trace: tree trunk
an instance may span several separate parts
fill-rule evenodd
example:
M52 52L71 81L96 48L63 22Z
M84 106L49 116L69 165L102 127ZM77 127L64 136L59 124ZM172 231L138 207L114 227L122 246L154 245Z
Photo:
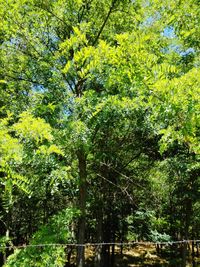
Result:
M198 258L200 254L199 251L199 244L200 243L196 242L196 255Z
M103 217L102 210L98 210L97 219L97 241L98 243L102 243L103 239L103 227L102 229L103 223ZM102 264L102 245L100 245L96 247L95 255L95 259L94 266L97 267L103 267Z
M192 212L192 201L191 199L187 199L186 204L185 211L186 211L184 232L184 239L187 240L189 239L189 232L190 220ZM184 242L182 248L182 267L186 267L187 261L187 250L188 246L187 242Z
M191 246L192 244L192 266L195 267L195 245L193 240Z
M84 149L81 149L77 151L78 162L79 172L79 203L78 203L80 211L80 216L78 224L78 231L77 242L81 245L77 247L77 267L84 267L85 261L85 249L84 245L85 241L85 228L86 220L85 222L86 208L86 179L87 175L86 168L86 156L83 150Z
M185 241L182 245L182 263L181 267L186 267L187 255L187 244Z
M102 247L102 267L110 267L110 245L107 244ZM104 224L104 235L103 239L105 243L110 243L111 241L111 232L110 223L111 217L110 219L109 214L107 220Z
M7 254L8 250L7 247L3 253L3 262L5 265L7 258ZM10 233L9 229L7 229L6 232L6 238L9 239ZM7 244L6 243L6 245L7 245Z
M158 256L160 253L160 245L158 244L156 244L156 252Z
M115 245L113 244L111 248L112 248L111 253L111 261L110 266L113 267L114 267L115 261ZM115 243L115 240L114 241Z
M104 245L102 248L102 267L110 267L110 245Z

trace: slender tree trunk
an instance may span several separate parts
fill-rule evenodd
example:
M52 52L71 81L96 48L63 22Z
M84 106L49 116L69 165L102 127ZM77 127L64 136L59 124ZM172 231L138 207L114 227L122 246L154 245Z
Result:
M191 246L192 244L192 266L195 267L195 245L193 240ZM193 237L193 239L194 239L194 238Z
M111 246L110 262L110 267L114 267L115 263L115 246L114 244L116 240L116 227L117 217L114 215L116 215L114 211L113 210L111 217L111 230L110 228L111 232L110 230L111 234L111 241L113 244Z
M80 246L78 246L77 251L77 267L84 267L85 261L85 249L84 245L85 239L85 228L86 222L85 218L86 212L86 179L87 175L86 168L86 156L83 150L84 149L81 149L77 151L78 162L79 172L79 208L81 213L80 216L78 224L78 232L77 241Z
M198 258L200 254L199 251L199 244L200 243L196 242L196 255Z
M197 258L198 258L200 254L199 251L199 244L200 243L196 242L196 247L197 253L196 254Z
M8 249L5 249L4 253L3 254L3 263L5 264L7 259L7 255ZM9 229L7 229L6 232L6 238L9 239L10 233Z
M158 244L156 244L156 250L158 256L160 253L160 245Z
M189 232L190 220L192 212L192 200L190 199L189 198L186 202L186 211L184 233L184 239L187 240L189 239ZM188 246L187 242L184 242L182 248L182 267L186 267L187 261L187 250Z
M102 210L100 209L98 210L97 219L97 230L96 228L97 236L97 241L98 243L102 243L103 239L103 217ZM97 267L103 267L102 264L102 245L100 245L96 247L95 255L95 259L94 266Z
M182 245L182 263L181 267L186 267L187 255L187 244L185 241Z
M110 245L104 245L102 249L102 267L110 267ZM103 239L105 243L110 243L111 241L111 232L110 223L111 217L110 219L109 214L106 223L105 221L104 228L104 237Z
M102 248L102 267L110 267L110 245L104 245Z
M113 244L111 248L111 262L110 266L113 267L114 267L115 261L115 245ZM115 240L114 241L115 243Z

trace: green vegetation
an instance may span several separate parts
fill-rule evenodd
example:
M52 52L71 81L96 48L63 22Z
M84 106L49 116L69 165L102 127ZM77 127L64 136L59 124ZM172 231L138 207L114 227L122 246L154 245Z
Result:
M66 248L62 246L30 247L13 249L13 246L55 244L143 241L162 241L200 239L200 81L199 60L200 12L198 0L179 1L175 0L134 0L0 0L0 96L0 265L7 267L16 266L73 266L76 257L76 267L85 267L85 246ZM94 251L93 267L115 267L115 246L100 246ZM173 250L177 251L182 267L186 266L188 258L188 249L185 243L165 252L174 257Z

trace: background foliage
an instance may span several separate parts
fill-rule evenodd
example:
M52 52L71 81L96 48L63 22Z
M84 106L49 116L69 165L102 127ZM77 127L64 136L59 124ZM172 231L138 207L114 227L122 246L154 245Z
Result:
M200 107L199 38L199 0L182 1L172 0L167 1L91 0L58 0L52 1L28 0L0 0L0 46L0 197L0 227L1 245L19 245L57 242L62 243L108 242L132 240L147 240L160 241L198 238L199 234ZM1 264L5 266L61 266L70 265L70 252L61 247L43 248L32 248L28 247L21 250L1 250ZM96 252L94 267L113 266L112 255L106 247ZM77 253L77 267L84 267L84 249L78 248ZM186 264L183 247L183 267Z

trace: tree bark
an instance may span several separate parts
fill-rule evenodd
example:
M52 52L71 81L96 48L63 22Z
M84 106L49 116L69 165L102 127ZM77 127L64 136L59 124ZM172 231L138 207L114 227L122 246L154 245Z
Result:
M200 253L199 252L199 244L200 243L196 242L196 255L198 258Z
M187 255L187 244L185 241L182 245L182 263L181 267L186 267Z
M3 262L5 265L7 258L8 248L7 250L7 247L3 253ZM8 240L10 236L10 232L9 229L6 229L6 237ZM6 243L6 245L7 245L7 244Z
M193 240L191 246L192 244L192 266L195 267L196 263L195 265L195 245Z
M84 245L85 241L85 228L86 222L85 218L86 212L86 183L87 173L86 168L87 164L86 163L86 156L83 149L79 149L77 152L78 161L79 173L79 203L78 203L80 211L80 216L78 224L78 231L77 242L81 245L77 247L77 267L84 267L85 261L85 249Z
M97 219L97 230L96 228L97 236L97 241L98 243L102 243L103 239L103 217L102 210L100 209L98 210ZM103 267L102 264L102 245L100 245L96 247L95 255L95 259L94 266L97 267Z
M183 235L185 240L188 240L189 238L189 232L190 220L192 212L192 201L191 199L187 199L186 203L184 204L186 205L185 208L186 215L185 218L184 235ZM182 248L182 267L186 267L187 261L187 244L188 246L187 242L184 242Z
M115 246L113 243L111 251L111 261L110 266L113 267L114 267L115 261ZM115 243L115 240L114 241Z

